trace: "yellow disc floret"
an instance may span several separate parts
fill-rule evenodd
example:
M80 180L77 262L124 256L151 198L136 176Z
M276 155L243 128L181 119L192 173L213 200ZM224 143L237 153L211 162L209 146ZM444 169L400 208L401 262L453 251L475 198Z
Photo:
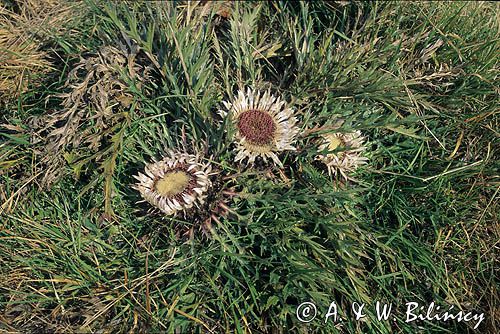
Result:
M342 140L338 137L338 136L329 134L326 136L328 144L328 149L329 151L333 151L343 144Z
M165 175L162 179L158 180L155 187L157 192L161 195L167 197L172 197L182 192L188 186L190 179L189 175L182 171L174 171Z

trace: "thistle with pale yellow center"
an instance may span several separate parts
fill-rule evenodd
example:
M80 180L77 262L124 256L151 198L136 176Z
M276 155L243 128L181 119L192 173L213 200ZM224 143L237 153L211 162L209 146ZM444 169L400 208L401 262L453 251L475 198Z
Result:
M185 153L180 153L172 151L168 151L167 156L160 161L155 161L146 165L144 172L134 176L139 182L133 186L147 202L167 215L175 215L182 212L184 213L189 209L195 207L199 208L204 204L208 190L211 185L209 177L211 170L210 164L203 164L198 156Z

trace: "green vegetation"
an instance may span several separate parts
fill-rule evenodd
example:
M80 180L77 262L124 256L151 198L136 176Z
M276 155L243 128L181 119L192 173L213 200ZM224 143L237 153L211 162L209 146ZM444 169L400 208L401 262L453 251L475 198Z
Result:
M131 1L66 3L62 0L44 0L46 11L29 10L37 1L9 0L0 6L0 276L0 331L42 332L291 333L472 333L475 322L405 321L405 302L439 305L486 315L476 332L497 333L499 329L498 259L499 134L499 7L498 3L446 2L193 2ZM272 91L294 109L300 129L295 150L279 154L284 168L260 162L253 169L235 162L234 144L218 111L246 87ZM161 159L167 148L203 154L214 169L213 186L203 211L173 218L152 211L132 186L138 173L154 158ZM316 159L318 138L342 120L341 131L360 130L367 139L365 155L369 160L346 181L328 175L325 167ZM320 313L310 324L297 321L297 305L313 300ZM374 309L375 302L394 303L396 320L378 321ZM7 31L23 31L31 46L23 48L3 37ZM345 321L339 324L323 318L332 300L336 302ZM356 321L349 308L352 302L366 303L366 318ZM29 77L14 77L11 67L20 62ZM55 19L57 14L64 16L51 31L42 15ZM219 205L230 208L226 215L216 213ZM38 59L29 70L29 58ZM14 84L26 79L27 86Z

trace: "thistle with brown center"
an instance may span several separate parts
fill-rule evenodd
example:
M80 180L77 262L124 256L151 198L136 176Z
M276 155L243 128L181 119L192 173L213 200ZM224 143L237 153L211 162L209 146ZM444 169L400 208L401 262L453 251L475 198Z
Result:
M355 132L345 133L335 132L322 135L322 139L323 141L318 148L321 153L316 156L316 160L322 161L326 166L330 175L337 176L339 173L345 180L353 180L348 176L359 167L367 162L367 158L362 156L362 154L365 149L364 142L365 140L360 131L353 131Z
M278 97L271 95L269 90L263 93L254 91L247 89L247 94L240 90L235 101L231 102L224 101L223 103L227 110L222 110L218 112L223 116L228 118L230 124L235 131L232 139L236 146L237 155L234 161L242 161L248 158L247 165L252 165L257 157L261 157L266 163L269 157L278 165L282 168L282 164L277 155L280 151L291 150L296 148L292 145L299 130L296 124L297 120L293 115L293 110L287 106L285 102Z
M139 182L133 187L140 192L142 197L153 206L167 215L175 215L181 212L185 213L189 209L195 207L200 208L204 203L208 190L211 185L209 178L211 170L210 164L202 164L198 156L185 153L181 153L169 151L166 157L160 161L151 163L146 165L144 173L140 173L135 177Z

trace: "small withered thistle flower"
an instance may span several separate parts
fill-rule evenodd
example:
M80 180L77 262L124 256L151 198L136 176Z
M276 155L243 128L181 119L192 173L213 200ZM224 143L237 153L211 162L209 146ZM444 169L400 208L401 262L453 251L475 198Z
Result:
M160 161L151 163L146 166L144 172L134 176L139 182L133 186L140 192L142 197L153 206L157 208L167 215L175 215L181 212L185 213L189 209L193 207L199 208L204 204L208 190L211 185L209 177L211 170L211 165L201 163L199 156L172 151L168 151L166 156Z
M285 102L278 97L272 96L269 90L263 93L257 91L253 91L248 88L246 94L242 91L239 91L236 99L232 102L222 101L227 110L220 110L219 112L222 117L228 117L230 124L235 131L232 139L236 146L235 150L237 153L235 161L242 161L248 158L247 165L252 165L257 157L261 157L266 162L269 157L278 165L282 168L282 164L278 157L278 153L285 150L295 150L293 144L299 129L296 125L297 120L293 115L293 110L287 106Z
M326 166L330 175L336 176L339 174L346 180L352 179L348 176L357 169L361 165L366 164L368 159L362 156L363 151L367 148L363 145L365 140L360 131L346 133L336 132L322 135L322 144L319 144L318 151L323 151L326 153L321 153L316 156L316 160L322 161Z

